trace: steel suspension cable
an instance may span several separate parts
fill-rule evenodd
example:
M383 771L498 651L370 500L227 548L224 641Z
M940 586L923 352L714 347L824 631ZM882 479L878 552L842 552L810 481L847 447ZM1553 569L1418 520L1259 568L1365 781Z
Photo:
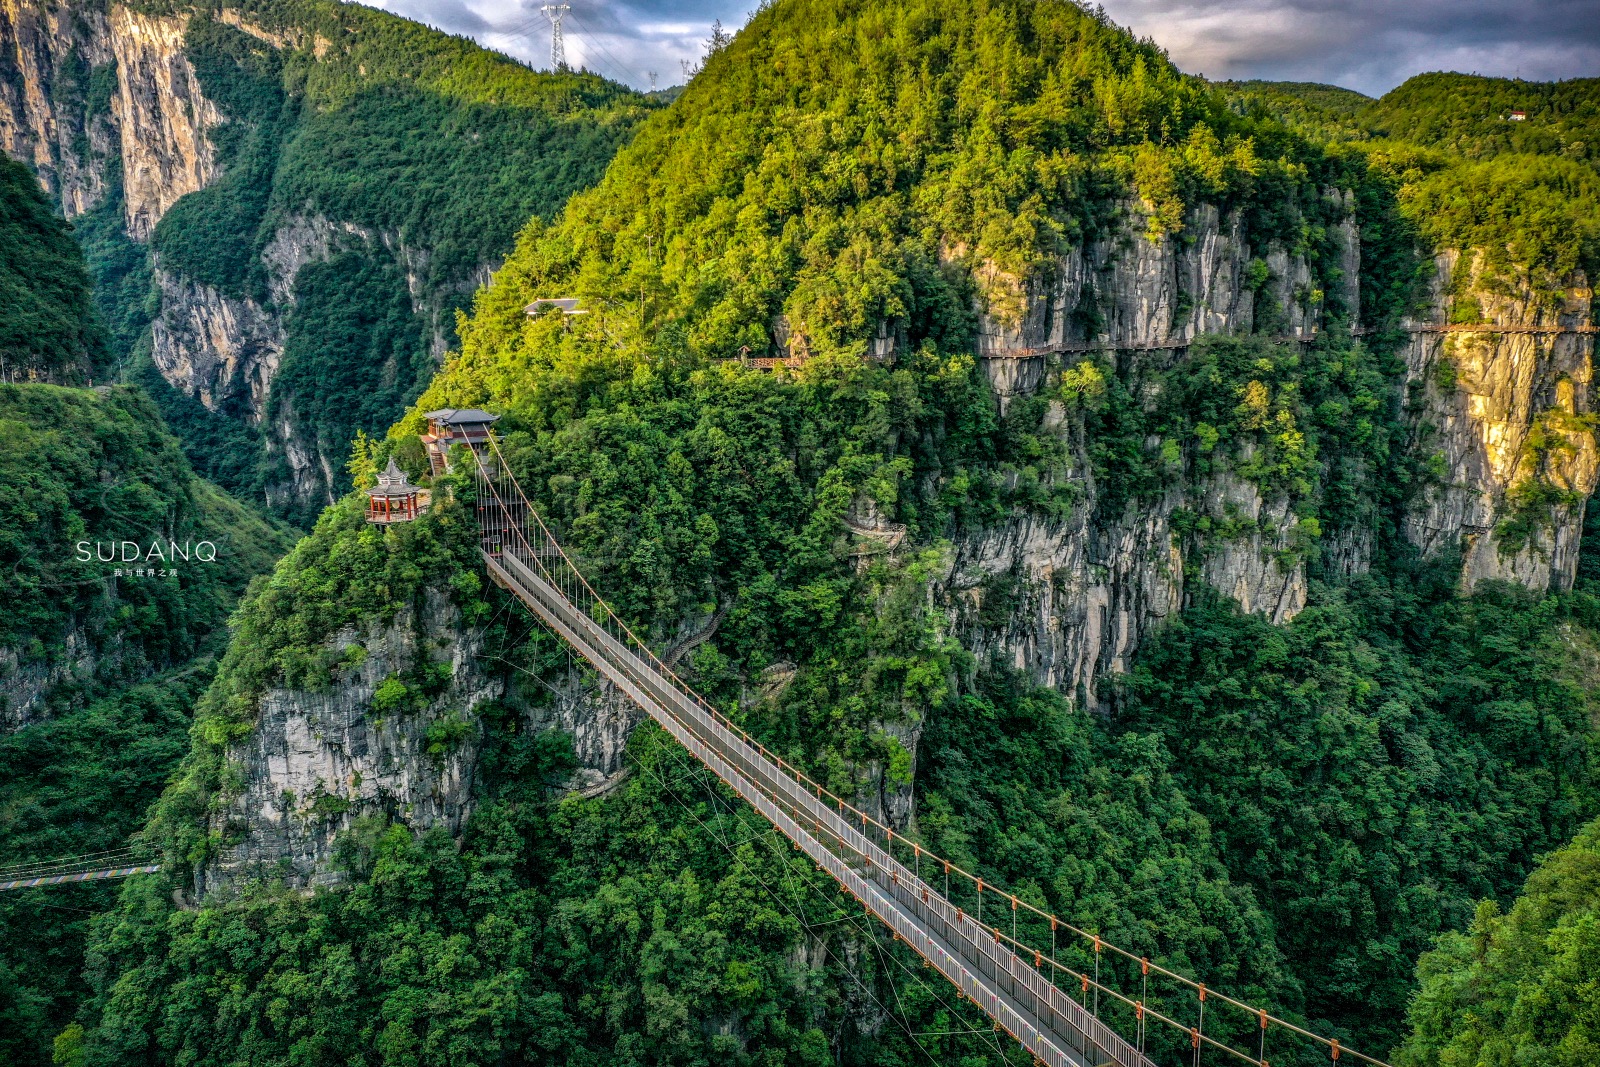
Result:
M491 433L487 442L495 460L496 474L507 482L507 495L520 505L510 512L495 482L483 469L484 457L473 451L480 475L480 486L494 495L498 513L516 515L516 527L509 530L515 559L525 555L538 571L573 606L588 604L583 614L650 665L653 671L715 724L758 752L795 783L838 805L840 814L859 819L864 830L877 829L890 849L896 841L914 848L920 864L920 846L831 792L766 748L720 712L679 678L600 596L530 504ZM1207 991L1202 983L1152 963L1025 902L1019 906L1050 922L1053 936L1058 924L1074 935L1095 945L1097 964L1101 948L1141 965L1142 993L1147 994L1149 969L1198 993L1202 1005ZM1379 1060L1342 1047L1336 1039L1329 1039L1265 1011L1222 994L1213 994L1224 1003L1325 1046L1336 1060L1341 1052L1378 1067L1388 1067ZM1097 1009L1099 991L1136 1008L1140 1021L1148 1014L1194 1035L1195 1039L1224 1049L1250 1062L1264 1062L1223 1045L1198 1032L1199 1027L1186 1027L1149 1007L1143 994L1139 1001L1132 1001L1094 981ZM947 860L938 859L945 869L946 901L951 871L975 884L980 915L984 881ZM525 535L535 535L545 551L533 551ZM761 785L770 801L790 806ZM546 557L557 566L556 574L546 564ZM487 507L480 501L480 516ZM842 842L852 852L855 846Z
M900 961L890 956L888 958L903 970L943 1007L962 1022L966 1022L957 1009L951 1007L948 1002L915 971L908 968ZM781 864L787 859L772 837L778 832L769 824L764 824L766 833L752 833L750 840L759 837ZM728 814L743 827L744 823L739 813L743 806L736 808L727 805L726 798L721 797L708 783L704 783L705 790L715 804L719 799L727 808ZM850 913L840 910L840 916L855 930L874 942L876 948L876 940L871 931L875 928L870 924L864 928ZM688 764L680 750L674 747L673 758L699 781L709 772L703 766L693 767ZM1010 1062L993 1036L993 1025L983 1030L973 1028L968 1032L984 1035L995 1052L1003 1061Z

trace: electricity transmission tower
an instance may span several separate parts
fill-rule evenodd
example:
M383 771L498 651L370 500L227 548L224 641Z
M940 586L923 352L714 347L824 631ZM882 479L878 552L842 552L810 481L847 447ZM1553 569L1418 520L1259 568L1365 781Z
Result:
M570 4L564 2L543 4L541 10L549 19L552 25L552 43L551 48L552 70L564 70L567 66L565 56L562 29L562 19L571 9Z

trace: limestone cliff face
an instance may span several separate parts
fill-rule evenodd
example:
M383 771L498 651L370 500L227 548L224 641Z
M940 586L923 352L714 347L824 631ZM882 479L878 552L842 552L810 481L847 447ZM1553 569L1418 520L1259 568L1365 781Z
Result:
M145 241L164 212L182 196L206 186L216 175L215 151L206 133L223 120L219 110L205 97L183 50L185 16L153 17L116 3L103 7L60 0L3 0L0 4L0 149L31 164L48 190L59 197L68 218L93 209L105 195L107 163L120 158L128 234ZM96 71L115 70L115 86L106 102L92 99Z
M68 218L92 209L104 195L102 164L113 149L116 134L109 116L87 116L82 108L59 107L60 99L72 96L89 69L114 61L105 14L59 0L0 0L0 150L33 166L46 190L58 197Z
M480 752L477 712L486 701L502 701L521 712L531 730L561 729L572 737L579 767L569 788L595 796L624 780L623 746L644 714L617 691L576 666L536 693L520 691L486 654L481 632L468 629L446 594L430 590L419 608L403 608L393 619L343 631L328 642L330 657L348 663L325 691L271 689L258 700L256 729L228 754L239 782L211 823L227 844L196 876L195 891L200 899L224 895L251 880L278 879L295 888L337 883L345 876L335 861L336 838L366 816L381 816L421 832L436 826L457 833L472 813ZM422 707L387 708L379 689L428 666L448 666L449 682Z
M189 15L152 16L120 3L77 3L66 0L0 0L0 149L30 164L70 218L94 209L119 187L126 232L135 242L148 243L162 217L178 200L215 182L222 171L212 135L227 119L206 95L184 48ZM429 279L430 251L405 245L397 236L307 212L287 218L262 251L267 293L249 296L224 293L155 261L157 309L151 328L152 358L166 380L215 411L256 424L287 479L266 489L269 503L302 512L328 502L343 455L321 456L319 443L294 419L292 403L270 422L266 412L283 352L296 279L301 268L349 247L392 260L407 280L414 312L425 322L432 354L441 361L453 326L452 308L488 277L488 265L460 287L441 292ZM327 40L264 30L230 9L216 17L276 48L307 48L320 58L331 46Z
M366 815L382 815L421 831L437 826L457 832L470 814L478 747L475 708L503 694L503 684L481 664L481 642L461 626L459 614L445 596L430 593L421 609L403 608L393 621L339 634L330 646L356 664L345 671L327 691L271 690L260 699L257 729L229 755L241 775L240 786L213 822L228 844L196 877L196 892L204 897L224 892L246 879L277 878L297 887L336 882L341 876L333 861L334 837ZM426 664L448 664L450 682L421 709L381 710L373 703L381 685Z
M115 667L121 658L120 642L113 636L107 647L99 648L76 624L62 634L56 653L47 661L25 660L15 648L0 647L0 734L16 731L44 717L47 699L57 687L69 682L90 683L103 666Z
M1026 514L958 542L952 564L936 592L947 609L953 633L981 662L997 661L1096 710L1107 707L1106 678L1125 672L1144 637L1183 608L1187 577L1195 577L1238 602L1242 609L1284 624L1305 608L1307 593L1304 565L1293 548L1297 520L1284 500L1266 501L1252 484L1222 472L1195 487L1172 490L1159 499L1131 503L1111 518L1096 513L1092 495L1062 521ZM1174 526L1174 514L1184 507L1221 518L1247 519L1249 531L1208 545L1187 541Z
M289 216L277 229L261 253L267 292L263 300L229 295L159 267L156 272L162 307L152 327L152 358L167 381L200 400L207 408L243 418L262 428L269 455L280 458L287 477L266 487L268 503L288 511L332 503L341 457L324 455L317 441L303 431L291 397L280 398L275 418L269 418L269 405L287 337L287 320L295 305L295 286L301 270L346 250L393 261L405 276L413 312L427 324L430 353L441 362L448 346L447 297L466 293L434 293L426 285L429 252L406 245L396 235L311 213Z
M159 18L141 14L121 5L112 5L109 18L110 41L116 59L117 89L111 109L121 136L126 226L134 240L146 241L163 214L181 197L205 187L217 174L215 152L206 132L223 121L220 111L204 95L182 47L187 16Z
M1268 499L1252 484L1224 470L1108 513L1090 469L1086 442L1077 439L1063 406L1052 401L1043 430L1061 435L1074 454L1072 468L1060 476L1082 487L1082 498L1065 519L1023 515L960 542L940 592L960 641L983 660L996 659L1093 707L1104 707L1103 679L1124 671L1145 635L1183 607L1187 574L1233 597L1244 610L1286 623L1306 605L1305 566L1293 546L1299 521L1284 498ZM979 354L1001 404L1052 382L1062 366L1084 357L1038 351L1092 342L1123 350L1133 380L1143 365L1165 366L1182 350L1174 347L1205 333L1250 333L1263 301L1269 301L1282 331L1307 336L1320 325L1320 307L1307 299L1314 282L1305 259L1276 250L1253 254L1239 218L1203 204L1185 219L1185 239L1148 240L1139 212L1129 203L1117 234L1072 253L1044 278L1024 286L1002 278L990 279L990 312L980 316ZM1179 509L1213 519L1238 533L1205 543L1185 540L1173 524ZM1337 231L1345 249L1347 302L1354 307L1359 251L1352 222ZM1348 570L1366 566L1357 538L1346 549ZM1267 266L1266 280L1250 283L1250 266L1257 257ZM991 312L1001 302L1013 309L1007 318Z
M1463 557L1462 584L1468 591L1484 580L1508 580L1536 590L1569 590L1575 578L1586 501L1600 479L1600 456L1594 435L1593 334L1492 332L1414 333L1405 353L1418 450L1437 464L1439 477L1408 514L1404 528L1407 537L1427 554L1459 549ZM1566 287L1553 301L1522 284L1507 286L1481 277L1477 257L1450 252L1437 257L1428 323L1449 322L1452 299L1474 301L1485 325L1560 329L1590 324L1590 281L1580 273L1564 280Z
M209 409L243 411L259 422L283 349L282 323L264 307L251 299L233 297L157 267L155 276L161 297L161 312L152 325L152 359L168 382L202 401Z
M1295 336L1308 333L1320 324L1320 306L1311 300L1311 271L1303 257L1272 248L1260 253L1269 275L1258 288L1248 276L1254 255L1238 212L1223 215L1214 205L1202 204L1188 213L1181 237L1168 235L1155 242L1144 236L1143 216L1134 202L1120 204L1121 224L1107 237L1069 253L1054 270L1026 283L979 270L989 306L980 323L978 352L986 357L1075 343L1101 342L1119 348L1147 348L1187 341L1205 333L1240 333L1252 330L1263 298L1282 316L1281 331ZM1352 307L1359 269L1359 249L1353 221L1346 221L1335 231L1350 268L1342 280ZM989 370L1003 396L1007 392L1003 366Z
M1053 521L1029 514L959 543L947 579L936 593L948 607L953 633L982 662L998 662L1090 706L1099 706L1099 686L1104 674L1123 672L1146 632L1182 607L1183 565L1169 521L1177 501L1165 500L1155 507L1130 508L1114 522L1096 528L1089 508L1078 508L1068 520Z

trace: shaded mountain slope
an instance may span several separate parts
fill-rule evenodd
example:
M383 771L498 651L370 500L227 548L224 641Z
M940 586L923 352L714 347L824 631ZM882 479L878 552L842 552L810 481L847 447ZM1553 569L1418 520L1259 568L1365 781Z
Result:
M110 361L105 331L92 312L91 292L81 253L66 227L52 210L31 173L9 159L0 159L0 284L0 348L5 364L0 370L0 381L29 380L30 376L81 383Z

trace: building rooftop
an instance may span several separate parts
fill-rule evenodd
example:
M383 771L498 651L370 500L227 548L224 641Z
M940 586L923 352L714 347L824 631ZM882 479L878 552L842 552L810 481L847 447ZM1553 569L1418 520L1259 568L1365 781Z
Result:
M536 315L548 309L555 308L560 310L563 314L568 316L586 314L588 312L579 307L579 298L571 297L567 298L544 298L536 299L525 308L526 314L530 316Z
M498 421L500 416L491 414L480 409L471 408L467 409L442 409L425 413L424 418L450 425L489 424Z
M417 492L416 487L411 485L407 476L397 465L392 455L388 464L377 476L377 484L368 491L368 495L373 498L409 496Z

